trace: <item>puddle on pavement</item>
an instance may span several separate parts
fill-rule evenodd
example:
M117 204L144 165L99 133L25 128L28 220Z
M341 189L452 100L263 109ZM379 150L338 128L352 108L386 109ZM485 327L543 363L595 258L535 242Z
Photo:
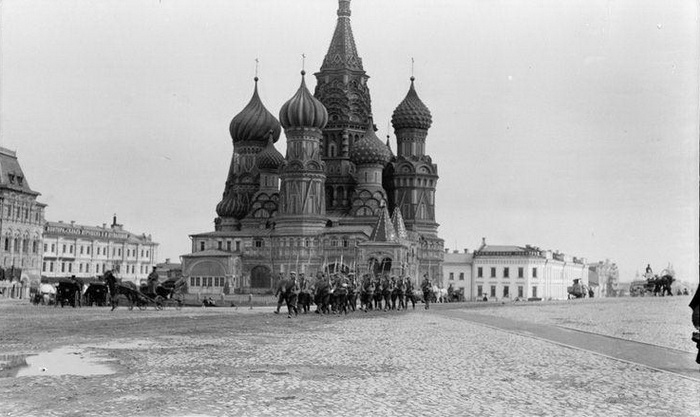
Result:
M29 355L0 355L0 377L47 376L59 376L64 375L87 376L114 374L116 371L102 360L95 357L82 349L77 348L63 347L52 351Z

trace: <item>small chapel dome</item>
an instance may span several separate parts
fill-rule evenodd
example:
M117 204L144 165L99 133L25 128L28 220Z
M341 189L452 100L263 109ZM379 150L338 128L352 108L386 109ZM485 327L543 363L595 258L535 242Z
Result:
M323 129L326 125L328 121L328 114L325 106L310 93L306 86L304 76L306 71L301 71L302 79L301 84L295 95L283 105L280 111L280 122L285 129L292 128L312 128Z
M370 120L369 125L363 137L362 137L355 141L350 150L350 158L353 163L357 165L372 164L380 164L383 166L387 164L391 158L391 152L384 142L383 142L376 136L371 117Z
M428 130L432 123L432 117L430 111L420 99L417 94L414 87L414 82L415 78L411 76L411 84L407 95L394 111L392 117L392 124L395 129L414 128Z
M217 204L216 209L217 214L219 217L230 218L234 218L239 220L245 217L248 211L248 207L240 201L235 192L229 192L222 200L222 201Z
M278 169L284 163L285 159L284 157L274 146L272 138L272 134L270 134L267 146L259 153L257 155L257 165L260 170L270 171L274 171Z
M229 130L234 144L246 142L246 143L257 142L263 147L267 141L269 131L273 131L273 141L276 142L279 138L281 131L280 123L265 107L262 103L258 94L257 84L258 78L255 76L255 87L253 95L250 101L243 110L232 119Z

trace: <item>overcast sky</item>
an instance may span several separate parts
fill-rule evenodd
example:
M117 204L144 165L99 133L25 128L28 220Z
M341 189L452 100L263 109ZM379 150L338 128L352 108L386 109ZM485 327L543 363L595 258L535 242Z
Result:
M437 218L446 247L475 250L484 236L490 244L541 246L596 261L608 258L620 266L622 280L629 281L649 263L658 271L671 262L682 280L698 281L698 218L699 30L697 1L688 0L516 0L352 0L352 23L357 47L369 77L374 119L383 138L392 112L406 94L414 56L417 92L434 115L426 150L438 165ZM189 234L213 230L216 204L220 201L232 151L228 122L247 104L252 93L256 58L260 59L260 96L273 115L299 88L302 52L307 55L306 68L311 74L319 69L336 23L337 0L1 0L2 35L0 146L16 150L29 184L47 205L46 218L95 225L110 223L114 212L129 231L150 233L160 244L160 258L176 258L190 251ZM314 76L306 80L313 90ZM284 153L284 139L277 146Z

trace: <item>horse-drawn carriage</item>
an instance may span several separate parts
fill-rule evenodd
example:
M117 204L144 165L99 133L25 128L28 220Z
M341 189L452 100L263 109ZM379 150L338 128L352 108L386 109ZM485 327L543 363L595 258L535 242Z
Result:
M644 275L644 280L633 281L630 286L630 296L642 296L651 295L658 296L673 295L671 288L672 283L675 281L673 271L664 269L660 275L655 275L650 271Z
M186 281L182 279L175 281L169 280L157 286L155 293L149 291L147 286L137 287L133 282L121 282L115 278L109 270L105 275L105 281L111 295L111 302L113 311L118 305L120 299L126 299L129 303L129 310L135 306L142 310L152 306L157 310L161 310L167 306L173 306L179 310L184 304L184 294L186 286Z
M84 301L85 305L90 306L104 306L108 305L109 298L108 296L109 294L108 289L106 284L101 282L91 282L88 286L83 296Z
M55 307L59 306L63 307L67 304L73 307L82 307L82 283L76 280L66 280L64 281L60 281L56 286L56 290Z

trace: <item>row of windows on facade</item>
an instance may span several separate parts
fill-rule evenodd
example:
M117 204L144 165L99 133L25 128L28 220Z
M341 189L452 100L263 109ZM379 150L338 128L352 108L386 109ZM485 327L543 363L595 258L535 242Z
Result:
M190 279L190 287L223 287L225 283L225 277L196 277L192 276Z
M5 218L9 219L20 220L24 220L28 221L32 213L29 208L18 207L10 205L6 205L4 210L5 214ZM33 213L35 222L39 222L41 213L37 211Z
M502 289L502 298L510 298L509 286L505 285ZM484 297L484 289L482 285L477 285L477 297ZM491 284L490 289L490 297L497 297L496 290L496 286ZM517 297L524 297L524 286L517 286L518 292ZM537 297L537 286L532 286L532 297Z
M109 247L102 247L98 246L96 249L96 255L98 256L102 255L109 256ZM73 254L74 250L74 245L66 244L62 244L62 253L66 253ZM79 251L82 256L84 254L91 255L91 246L79 246ZM48 244L44 244L44 252L54 253L56 252L56 244L50 244L50 252L48 250ZM122 248L112 248L112 256L122 256ZM127 257L137 256L138 250L136 249L127 249ZM149 257L151 251L147 250L141 249L140 254L143 259L145 252L145 257Z
M459 275L459 280L464 280L464 276L465 276L464 272L460 272ZM449 275L449 280L454 280L454 272L450 272Z
M304 239L303 241L300 239L288 239L284 238L279 241L279 247L305 247L317 247L319 242L318 239ZM350 247L350 241L346 239L340 240L336 239L332 239L329 241L324 241L324 244L329 243L331 247ZM232 244L235 243L235 251L240 251L240 241L225 241L227 251L232 251ZM265 247L264 240L262 239L253 239L253 247L257 248L261 248ZM224 241L217 241L217 250L224 250ZM200 241L200 251L204 251L206 248L206 241Z
M69 262L60 262L60 272L65 273L91 273L91 264L87 263L78 263L78 270L74 271L73 263ZM59 263L51 261L44 261L42 267L42 272L59 272L55 270L55 266L57 267ZM93 265L95 273L103 273L108 270L108 265L104 263L100 264L98 263ZM136 265L125 265L125 274L135 274L135 269ZM141 274L145 274L148 269L149 265L139 265L139 270Z
M7 236L4 241L4 252L20 252L20 248L22 253L29 253L29 246L30 240L26 239L21 239L17 238L11 239ZM38 253L38 241L31 241L32 253Z
M510 278L510 267L503 267L503 278ZM483 267L477 267L477 278L483 278L484 276L483 271ZM524 267L518 267L518 278L524 278ZM490 278L496 278L496 268L491 266L490 271ZM537 279L537 268L533 266L532 271L532 277Z

